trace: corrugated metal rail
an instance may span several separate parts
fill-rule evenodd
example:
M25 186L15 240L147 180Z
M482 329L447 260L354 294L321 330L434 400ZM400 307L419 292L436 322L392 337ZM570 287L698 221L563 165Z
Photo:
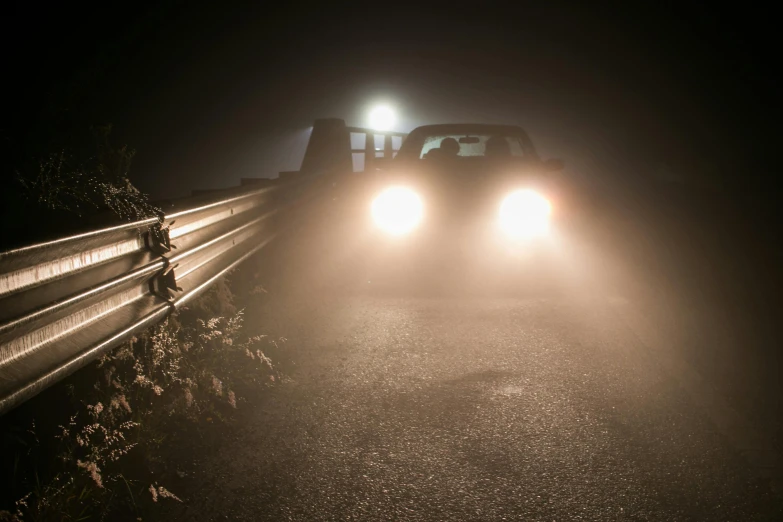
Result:
M272 198L275 187L244 189L239 193L186 199L173 206L162 221L151 219L106 228L0 253L0 412L4 412L96 358L102 353L157 322L198 295L214 281L265 245L275 234L271 218L278 209Z

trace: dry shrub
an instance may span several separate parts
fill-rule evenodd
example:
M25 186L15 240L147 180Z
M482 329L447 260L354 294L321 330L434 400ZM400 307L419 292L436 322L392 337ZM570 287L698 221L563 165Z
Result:
M262 348L285 340L273 339L263 335L248 337L243 334L243 311L235 311L228 284L220 282L183 314L173 316L100 359L94 367L98 376L88 395L80 398L80 406L59 428L56 470L47 478L37 476L29 494L19 500L13 511L0 512L0 519L37 520L62 520L109 517L118 510L143 514L153 512L161 503L182 501L178 495L156 482L165 481L169 463L165 457L167 442L174 440L184 444L203 423L230 422L241 398L234 387L275 382L276 369ZM234 311L232 315L208 317L205 311Z

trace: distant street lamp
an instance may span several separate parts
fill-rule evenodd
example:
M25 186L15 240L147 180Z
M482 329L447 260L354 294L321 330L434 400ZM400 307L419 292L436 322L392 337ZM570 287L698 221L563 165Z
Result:
M392 129L396 122L396 115L393 109L386 105L381 105L373 108L369 113L369 124L372 129L380 131L386 131Z

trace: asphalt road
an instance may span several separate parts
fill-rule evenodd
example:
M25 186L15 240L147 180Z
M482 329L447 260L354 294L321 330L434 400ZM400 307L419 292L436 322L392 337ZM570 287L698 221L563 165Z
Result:
M556 286L503 293L464 291L454 284L449 292L377 290L373 288L326 289L305 278L294 286L283 282L269 298L247 310L247 318L288 337L284 364L288 378L274 387L240 401L240 427L209 454L195 455L188 475L199 492L188 501L183 520L737 520L783 520L779 446L752 408L761 402L745 392L732 400L732 379L694 362L692 345L702 343L732 376L743 374L742 355L715 320L699 327L664 328L649 311L668 307L652 296L656 285L638 273L623 277L619 266L585 249L570 251L580 270L560 271ZM699 311L678 314L679 324L697 320ZM753 382L753 372L736 381Z
M725 408L684 374L638 332L624 311L633 305L620 296L602 295L453 296L405 297L371 293L320 295L311 292L294 295L261 312L287 333L291 376L277 387L241 402L242 429L227 436L219 450L193 467L209 478L198 497L191 500L185 520L773 520L783 516L780 502L758 462L743 453L743 431L725 422Z

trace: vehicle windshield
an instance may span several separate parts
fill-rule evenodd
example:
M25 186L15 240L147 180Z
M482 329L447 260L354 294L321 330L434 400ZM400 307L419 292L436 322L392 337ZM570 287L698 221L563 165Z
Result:
M536 161L538 157L535 148L526 133L519 127L507 125L461 124L446 124L419 127L413 130L405 139L397 157L402 161L420 160L427 161L470 161L474 159L499 159L505 161Z
M439 134L425 136L418 155L419 159L427 159L443 157L505 157L524 158L526 154L520 139L515 135L492 134Z

